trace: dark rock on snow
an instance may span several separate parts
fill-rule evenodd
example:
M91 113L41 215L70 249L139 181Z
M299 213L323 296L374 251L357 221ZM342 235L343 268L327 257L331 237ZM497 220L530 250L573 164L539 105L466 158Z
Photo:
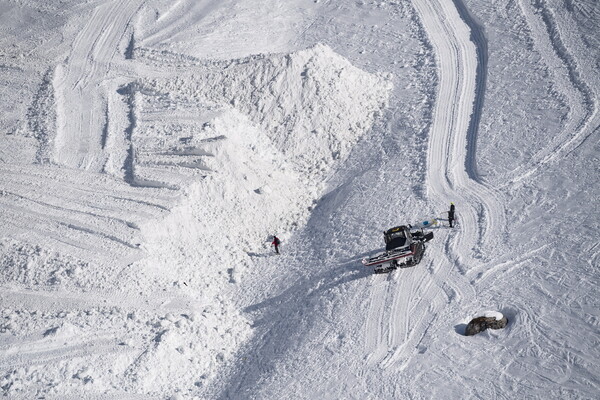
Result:
M507 325L508 321L504 315L501 319L496 319L496 317L489 317L481 316L475 318L469 322L466 328L465 333L466 336L471 336L486 330L487 329L502 329Z

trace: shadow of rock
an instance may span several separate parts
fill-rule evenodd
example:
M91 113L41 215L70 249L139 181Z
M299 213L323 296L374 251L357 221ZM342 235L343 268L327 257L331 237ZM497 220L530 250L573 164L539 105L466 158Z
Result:
M456 333L461 335L466 336L466 330L467 324L462 323L454 326L454 329Z

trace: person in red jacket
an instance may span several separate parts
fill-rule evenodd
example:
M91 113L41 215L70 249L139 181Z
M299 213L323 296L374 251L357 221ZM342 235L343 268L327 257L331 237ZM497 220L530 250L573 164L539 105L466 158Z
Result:
M280 240L274 235L273 234L273 238L272 245L274 246L275 250L276 253L279 254L279 252L278 248L280 244Z

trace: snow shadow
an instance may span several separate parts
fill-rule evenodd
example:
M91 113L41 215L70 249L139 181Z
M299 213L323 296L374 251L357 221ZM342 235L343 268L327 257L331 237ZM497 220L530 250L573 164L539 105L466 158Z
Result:
M304 335L310 331L315 322L315 316L322 307L327 291L373 275L371 270L363 267L359 262L339 263L335 268L325 268L322 272L308 276L288 288L280 294L246 307L243 311L253 315L254 339L245 344L238 353L237 359L241 361L229 372L230 376L225 381L219 399L239 398L238 394L244 391L257 389L261 378L265 374L273 373L281 359L301 345Z
M516 320L517 317L519 312L515 309L511 307L504 307L500 309L500 311L507 319L508 323L507 324L507 328L511 323L511 322Z
M467 134L467 152L465 162L465 168L468 175L471 179L477 182L481 181L477 168L476 153L477 155L477 139L481 117L482 115L487 84L488 64L488 44L484 29L470 13L469 10L462 0L453 0L455 6L461 18L470 30L470 38L476 49L477 59L477 64L475 82L475 96L473 104L473 109L469 123Z
M275 253L264 253L250 252L246 252L247 255L254 258L262 258L269 257L275 255Z
M461 323L454 326L454 329L457 334L464 336L466 336L466 330L467 324L465 323Z
M363 258L371 256L377 253L379 253L385 251L385 247L381 247L379 248L367 251L349 258L342 260L342 263L347 264L355 264L360 265ZM361 268L357 267L357 271Z
M294 302L298 297L299 292L306 293L312 297L319 296L323 293L337 287L359 279L363 279L372 275L372 269L361 267L360 262L351 261L316 276L308 282L292 286L280 294L245 308L243 312L252 313L265 309L281 307L281 305L290 302ZM332 274L338 274L343 275L338 278L326 284L321 283L327 279L330 279Z

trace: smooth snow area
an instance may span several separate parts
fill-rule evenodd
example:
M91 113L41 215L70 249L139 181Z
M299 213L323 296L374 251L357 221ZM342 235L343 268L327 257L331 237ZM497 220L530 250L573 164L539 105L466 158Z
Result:
M0 272L0 391L6 398L390 399L411 398L597 398L600 391L600 303L599 176L600 5L595 1L524 0L497 2L427 0L334 2L326 0L78 1L0 0ZM438 220L421 264L377 276L359 260L384 248L382 231L392 226ZM461 335L470 316L508 317L508 327L469 337ZM446 212L451 201L456 205L456 226L449 229ZM270 246L274 233L283 241L278 257Z

